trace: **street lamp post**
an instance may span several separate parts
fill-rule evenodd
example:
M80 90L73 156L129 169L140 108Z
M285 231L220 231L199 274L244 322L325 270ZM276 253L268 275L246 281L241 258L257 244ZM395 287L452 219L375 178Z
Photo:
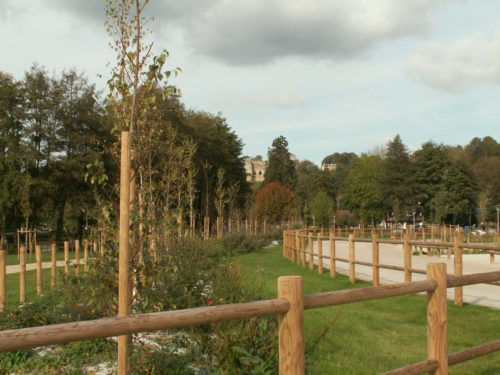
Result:
M412 209L413 221L413 229L415 232L415 217L416 209Z
M333 229L335 232L336 226L336 214L333 214Z

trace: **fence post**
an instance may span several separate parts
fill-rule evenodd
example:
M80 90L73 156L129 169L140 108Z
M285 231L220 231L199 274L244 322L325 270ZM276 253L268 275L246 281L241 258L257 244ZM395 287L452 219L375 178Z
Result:
M284 230L283 233L283 250L282 248L283 253L283 257L286 258L287 254L286 253L286 230Z
M454 276L461 276L463 272L463 264L462 259L463 249L459 245L459 239L457 235L454 242ZM454 296L455 304L459 306L463 306L463 287L460 286L455 288L454 292Z
M119 269L118 316L127 316L130 300L129 260L129 236L130 214L130 190L131 186L130 177L130 139L129 132L125 131L121 133L121 160L120 183L120 198L119 221ZM118 375L125 375L129 373L129 342L127 334L118 337Z
M40 245L36 245L35 248L36 268L36 283L37 295L40 296L42 295L42 260L41 249Z
M304 232L301 239L302 247L301 245L302 251L302 266L305 267L306 265L306 233Z
M320 235L318 235L318 273L321 274L323 273L323 259L322 242L322 236Z
M75 274L78 278L79 274L80 256L80 251L79 253L80 247L80 245L79 240L75 240Z
M404 244L403 248L404 252L404 274L405 282L409 284L412 280L411 265L412 267L411 256L411 247L409 243L409 236L405 234L404 240Z
M301 261L301 250L300 245L301 243L299 235L300 232L297 230L295 233L295 240L296 250L297 252L296 257L297 265L300 265Z
M304 325L303 281L300 276L283 276L278 278L278 297L289 301L290 307L287 313L279 315L279 373L282 375L305 375Z
M51 287L52 289L55 288L56 284L56 243L52 243L51 248Z
M335 258L336 256L335 251L336 253L335 244L335 231L330 232L330 276L333 278L337 277L336 276L336 267Z
M354 234L349 234L349 279L351 283L355 283L355 262L354 264L355 258L355 249L354 238Z
M26 299L26 247L22 246L21 245L19 255L21 256L19 257L20 263L20 297L19 299L20 303L24 303Z
M6 250L4 249L0 249L0 311L4 311L6 307Z
M373 278L373 286L379 286L379 245L378 241L379 237L377 234L374 234L372 240L372 260L373 268L372 272Z
M428 360L434 361L438 361L438 368L434 374L437 375L448 375L447 319L447 305L446 292L447 284L446 263L431 263L427 265L427 280L436 280L437 284L436 290L427 293L428 305L427 312L428 324L427 328L428 334Z
M310 270L312 270L314 269L313 252L313 243L314 245L313 233L309 233L309 266Z

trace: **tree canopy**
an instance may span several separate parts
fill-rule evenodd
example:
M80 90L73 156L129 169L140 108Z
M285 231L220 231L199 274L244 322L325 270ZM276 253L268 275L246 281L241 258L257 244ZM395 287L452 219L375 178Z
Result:
M272 147L268 149L268 166L264 177L264 185L273 182L278 182L282 185L292 190L294 189L297 182L297 174L294 161L291 156L291 154L288 149L288 143L285 137L281 136L273 140Z

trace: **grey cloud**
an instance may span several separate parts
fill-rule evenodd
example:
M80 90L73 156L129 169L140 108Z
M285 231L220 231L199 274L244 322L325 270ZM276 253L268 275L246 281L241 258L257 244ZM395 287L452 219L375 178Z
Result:
M291 56L299 56L337 60L361 56L382 41L425 32L431 27L431 11L442 1L434 0L413 1L391 0L372 1L368 0L317 0L313 1L299 0L242 0L236 1L222 0L215 3L213 7L194 14L189 20L189 27L184 26L185 35L197 53L212 57L231 65L248 65L266 63L282 57Z
M480 84L500 84L500 33L497 33L494 39L490 41L482 34L478 34L455 41L449 45L435 42L427 42L418 47L417 52L408 60L407 70L410 75L422 81L429 86L445 91L456 91Z
M298 56L334 60L353 58L361 56L383 41L424 33L432 26L431 13L441 3L453 0L309 0L151 0L147 8L146 16L154 16L155 22L150 26L156 31L162 31L161 35L168 35L169 30L180 30L188 45L195 54L211 57L230 65L255 65L268 63L283 57ZM102 24L104 20L104 0L71 1L65 0L44 0L55 8L71 12L77 16L97 21Z

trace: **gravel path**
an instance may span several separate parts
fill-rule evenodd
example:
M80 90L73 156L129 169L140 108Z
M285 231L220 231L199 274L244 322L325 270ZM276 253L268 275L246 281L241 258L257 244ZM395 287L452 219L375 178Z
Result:
M8 265L10 266L6 266L6 273L9 274L19 273L20 271L20 265ZM27 263L26 266L26 271L35 270L36 270L36 263ZM52 264L51 262L42 262L42 268L44 269L51 268ZM65 261L61 260L56 262L57 267L61 267L65 265ZM75 264L75 260L71 260L71 264Z
M500 286L484 284L477 284L463 287L463 300L467 303L490 307L500 310ZM500 271L500 257L495 257L495 264L490 264L489 254L468 254L463 256L463 275L467 274L487 272ZM385 244L379 244L379 263L403 267L403 245ZM424 256L412 256L412 268L426 270L426 263L439 262L446 263L448 275L454 273L454 258L449 259L445 256ZM404 272L379 268L380 283L384 285L404 282ZM355 260L372 262L372 244L357 242L355 246ZM372 266L355 265L355 274L357 279L372 281ZM349 246L347 241L336 241L336 257L349 258ZM337 260L336 267L338 273L348 275L349 264ZM323 256L330 256L329 240L323 242ZM412 273L412 281L425 280L426 275ZM454 288L448 288L448 299L454 300ZM328 270L330 266L329 259L323 259L323 267ZM315 253L317 253L317 242L315 242ZM316 265L318 258L314 258Z

